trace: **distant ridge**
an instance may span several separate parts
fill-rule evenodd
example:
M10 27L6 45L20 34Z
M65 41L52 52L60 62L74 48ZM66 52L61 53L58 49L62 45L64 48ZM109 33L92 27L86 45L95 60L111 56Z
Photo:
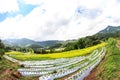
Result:
M21 38L23 39L9 39L3 40L3 43L7 46L14 46L18 47L16 46L21 47L31 47L35 46L40 48L45 47L43 48L47 47L51 47L52 45L52 48L54 44L54 46L58 45L58 43L62 45L63 44L68 44L66 43L70 42L68 43L73 42L77 40L71 40L63 41L55 40L41 41L36 41L25 38ZM112 35L116 34L114 35L119 35L120 33L120 26L109 26L104 29L100 31L96 34L94 35L98 35L100 37L107 35L112 33Z
M60 42L61 42L63 41L56 40L42 41L36 41L25 38L21 38L23 39L9 39L3 40L3 42L6 46L10 46L23 47L30 47L35 46L39 48L50 46Z
M98 33L112 33L120 31L120 26L109 26L103 30L102 30Z

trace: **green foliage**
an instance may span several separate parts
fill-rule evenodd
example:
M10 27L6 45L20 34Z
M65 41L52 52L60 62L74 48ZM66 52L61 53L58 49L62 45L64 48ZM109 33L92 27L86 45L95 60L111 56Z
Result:
M51 49L60 48L62 45L62 43L57 43L52 45L48 48Z
M65 51L67 51L77 49L81 49L92 46L99 44L101 42L98 37L99 36L95 35L93 36L89 36L82 38L78 39L78 41L74 42L68 43L65 49Z
M34 49L37 48L41 48L43 47L38 44L30 44L30 45L26 47Z
M3 54L4 56L4 45L0 39L0 59Z
M74 50L74 49L78 49L77 43L75 42L71 42L72 43L68 43L66 46L65 51Z
M120 75L117 74L120 74L120 52L116 46L116 40L112 38L110 38L109 40L108 38L108 42L107 49L108 50L107 53L108 51L107 55L106 60L102 66L101 66L103 70L102 72L101 70L102 75L99 76L99 78L103 77L104 79L102 80L119 80L120 76Z
M0 39L0 49L3 49L4 47L4 45Z
M110 37L117 38L119 38L120 40L120 26L116 27L114 27L108 26L107 28L92 36L88 36L83 38L78 39L78 41L70 43L68 43L65 49L67 51L77 49L83 49L83 48L92 46L98 44L103 41L107 41Z
M3 53L5 52L4 49L0 49L0 57L5 54Z

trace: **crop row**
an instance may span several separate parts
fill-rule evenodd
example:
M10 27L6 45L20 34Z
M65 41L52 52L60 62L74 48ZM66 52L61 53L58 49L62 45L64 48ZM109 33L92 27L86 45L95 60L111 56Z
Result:
M81 78L84 76L85 76L86 72L90 72L102 59L105 54L105 48L101 48L103 49L99 52L98 50L94 50L93 53L92 53L89 55L81 57L65 58L53 60L39 61L26 61L20 64L22 64L26 67L25 68L21 68L17 70L24 76L40 76L39 79L42 80L52 80L56 78L60 78L70 74L77 71L78 72L70 77L66 78L66 80L72 80L74 77L74 80L78 80L76 79ZM58 61L60 63L55 63ZM78 74L79 73L81 74Z

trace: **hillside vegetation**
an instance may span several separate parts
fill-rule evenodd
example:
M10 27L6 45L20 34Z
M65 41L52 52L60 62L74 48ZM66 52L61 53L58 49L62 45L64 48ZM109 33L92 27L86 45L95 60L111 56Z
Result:
M2 56L3 54L4 56L4 45L0 39L0 60Z
M85 80L120 80L120 52L118 48L116 47L117 41L115 40L118 39L120 39L120 27L116 27L116 28L109 26L104 30L103 30L96 34L92 36L88 36L74 41L66 42L65 43L61 42L56 44L56 43L50 47L49 45L49 48L41 48L41 46L34 44L33 43L32 48L27 47L13 47L9 46L7 47L5 46L4 48L4 45L0 39L0 74L0 79L4 80L5 78L8 80L13 80L11 79L12 77L10 76L19 77L17 78L12 79L15 80L19 78L22 80L26 80L33 79L33 78L24 78L18 73L13 73L20 67L16 62L15 64L9 61L2 57L4 54L4 53L9 56L16 59L23 61L28 60L46 60L53 59L53 61L58 58L66 58L68 59L72 57L79 56L87 55L92 52L92 51L98 49L99 51L99 48L105 46L107 51L107 52L102 62L98 65L94 71L95 71L95 74L93 75L90 74L90 77L95 77L90 79L85 78ZM57 47L58 49L60 48L62 48L65 49L60 52L58 52L52 51L52 50ZM48 49L52 49L50 54L45 52ZM25 38L24 40L26 45L29 46L27 42ZM33 42L35 41L30 41L30 43ZM117 45L119 48L120 46L120 45ZM112 37L114 37L113 38L109 38ZM20 43L24 44L21 42L20 42ZM6 53L4 51L5 49ZM50 50L48 50L49 51L50 53ZM37 53L34 53L35 52Z
M108 40L108 44L107 48L108 52L107 51L106 59L102 66L101 66L99 70L100 70L100 73L98 75L98 79L101 80L120 80L120 74L119 76L120 72L120 52L116 46L116 40L111 38Z
M115 42L117 42L116 39L111 38L108 40L108 44L106 48L107 48L107 52L106 55L101 63L91 72L89 76L88 76L83 80L120 80L120 74L119 76L120 72L120 52L116 46L117 43ZM120 44L119 47L120 49Z

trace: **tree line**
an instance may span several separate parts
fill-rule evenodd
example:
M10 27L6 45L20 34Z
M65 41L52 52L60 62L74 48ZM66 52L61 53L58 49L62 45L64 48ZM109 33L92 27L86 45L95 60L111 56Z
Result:
M77 41L66 44L66 45L65 48L66 46L65 51L66 51L78 49L82 49L88 47L93 46L107 40L109 40L107 39L111 37L120 39L120 31L115 31L117 32L112 33L114 32L108 33L98 33L92 36L88 36L83 38L78 39Z
M79 38L78 40L71 42L67 41L69 42L66 44L64 42L62 43L58 43L53 45L49 48L48 49L44 48L39 48L41 47L37 48L37 46L33 45L31 45L33 46L28 48L24 47L18 47L4 46L4 45L0 39L0 56L2 56L6 50L6 52L9 51L14 50L15 51L19 51L24 53L28 52L40 54L44 54L58 52L54 50L56 49L54 48L59 48L64 47L65 49L59 52L73 50L77 49L81 49L92 46L96 45L102 42L103 41L109 40L107 39L111 37L120 39L120 31L115 31L117 32L105 33L98 33L92 36L82 37L84 38Z

